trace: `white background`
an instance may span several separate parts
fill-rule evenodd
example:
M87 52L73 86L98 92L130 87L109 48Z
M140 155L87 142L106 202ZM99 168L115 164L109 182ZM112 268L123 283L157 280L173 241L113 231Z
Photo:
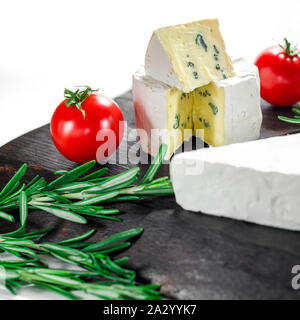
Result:
M153 30L166 25L188 22L204 18L219 18L228 53L235 57L243 56L253 61L261 50L281 40L285 36L300 45L300 0L250 0L246 1L228 0L127 0L93 0L53 0L49 1L33 0L0 0L0 145L26 132L49 122L55 108L63 98L63 89L74 84L87 84L94 87L100 87L102 93L112 97L122 93L131 87L131 76L138 65L142 64L147 44Z

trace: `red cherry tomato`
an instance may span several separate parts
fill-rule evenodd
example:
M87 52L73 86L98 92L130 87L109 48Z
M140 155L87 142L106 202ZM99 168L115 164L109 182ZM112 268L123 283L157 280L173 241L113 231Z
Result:
M51 121L51 136L56 147L63 156L72 161L79 163L85 163L91 160L103 161L105 157L111 156L118 147L122 139L124 131L124 121L122 113L116 102L102 95L92 93L81 103L81 107L86 116L74 105L67 107L66 103L67 99L60 103L53 115ZM105 144L107 147L104 156L97 157L97 150ZM109 137L105 134L108 132L113 133Z
M300 52L297 48L292 48L289 42L285 39L286 44L285 47L281 46L274 46L263 51L257 58L255 63L259 70L261 85L261 95L263 99L272 104L278 106L291 106L300 101Z

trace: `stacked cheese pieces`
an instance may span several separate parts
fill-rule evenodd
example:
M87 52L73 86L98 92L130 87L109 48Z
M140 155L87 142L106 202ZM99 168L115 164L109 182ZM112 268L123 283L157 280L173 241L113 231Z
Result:
M145 152L155 155L161 143L165 143L169 146L166 159L169 159L185 140L189 140L193 135L199 137L211 146L218 146L255 139L259 137L262 118L260 104L259 79L256 67L242 59L232 62L225 50L225 46L219 28L218 20L204 20L197 22L158 29L153 34L146 53L145 66L139 69L133 77L133 92L136 122L142 148Z

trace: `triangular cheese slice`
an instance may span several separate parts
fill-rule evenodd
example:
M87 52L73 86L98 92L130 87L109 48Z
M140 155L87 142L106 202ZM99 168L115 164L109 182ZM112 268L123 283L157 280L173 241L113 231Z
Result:
M146 74L172 87L175 87L184 92L190 92L211 82L215 82L235 76L231 59L230 59L225 50L225 45L219 29L219 21L215 19L213 20L205 20L179 25L162 28L154 31L146 52L145 65Z

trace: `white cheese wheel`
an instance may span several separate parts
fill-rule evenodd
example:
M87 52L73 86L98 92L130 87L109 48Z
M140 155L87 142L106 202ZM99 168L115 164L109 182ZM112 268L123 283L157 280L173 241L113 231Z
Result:
M290 135L291 136L278 137L230 145L217 148L208 148L180 154L175 156L171 161L170 172L177 203L187 210L246 221L267 226L300 231L300 198L299 194L300 186L300 154L298 150L300 145L300 134Z

